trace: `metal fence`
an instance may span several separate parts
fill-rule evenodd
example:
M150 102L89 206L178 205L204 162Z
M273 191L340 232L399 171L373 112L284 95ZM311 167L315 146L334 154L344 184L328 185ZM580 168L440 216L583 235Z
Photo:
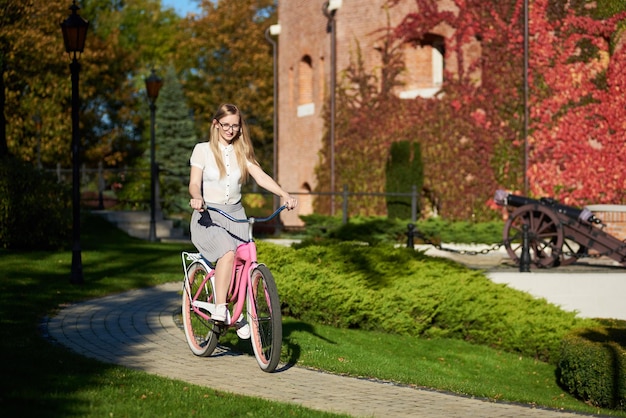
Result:
M105 209L114 205L124 205L132 207L141 207L149 204L150 195L140 200L127 200L119 199L116 192L118 180L137 174L144 175L149 184L149 169L119 168L104 168L103 164L99 164L97 168L90 168L84 165L80 169L81 189L81 203L88 207L99 209ZM411 221L415 223L419 216L418 209L422 191L418 189L414 184L410 192L382 193L378 192L351 192L346 184L340 192L289 192L293 195L326 196L333 198L337 197L340 201L342 220L344 224L348 222L351 198L360 197L377 197L381 198L396 197L411 198ZM58 182L70 183L72 179L72 168L62 168L59 163L56 168L47 170L57 176ZM159 212L162 202L158 186L159 182L157 178L156 200ZM270 193L256 189L243 194L258 194L271 196ZM159 178L168 177L167 173L157 170ZM276 199L274 205L277 206Z
M411 192L402 193L400 192L393 193L367 192L350 192L348 186L344 184L342 192L309 192L291 193L295 195L328 196L333 197L341 197L341 205L342 223L347 223L348 222L350 198L353 197L411 197L411 221L415 223L418 218L418 204L422 192L417 190L417 186L413 184Z

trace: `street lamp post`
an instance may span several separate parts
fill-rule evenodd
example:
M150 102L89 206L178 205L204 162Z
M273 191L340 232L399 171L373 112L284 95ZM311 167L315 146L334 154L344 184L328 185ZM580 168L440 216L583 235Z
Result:
M156 107L155 103L163 83L162 79L156 75L156 74L153 68L151 74L145 81L147 94L150 102L150 186L150 214L149 237L149 241L153 242L157 240L156 233L156 222L155 218L156 206L156 180L155 145L155 115Z
M336 106L336 75L337 71L336 64L336 22L335 15L337 11L342 5L342 0L328 0L323 7L323 14L328 18L327 28L327 32L331 34L331 59L330 90L330 125L329 129L330 143L330 164L331 178L330 182L331 202L331 217L335 212L335 128Z
M88 26L88 22L77 13L79 9L75 0L69 8L72 12L67 19L60 24L62 30L66 51L71 57L70 69L71 73L72 95L72 141L71 145L72 159L72 195L73 217L73 234L71 276L69 281L73 284L80 284L84 282L83 275L80 238L80 147L79 114L80 101L79 96L79 80L80 64L78 60L79 53L83 53Z
M272 46L273 58L273 106L274 110L273 119L273 177L278 181L278 84L277 61L277 45L272 36L278 36L281 31L281 27L278 23L267 28L265 32L265 37ZM276 210L280 204L278 196L274 196L273 202L273 210Z
M42 169L41 156L41 137L42 119L38 111L32 118L33 122L35 123L37 144L36 142L36 160L38 169Z
M523 169L524 171L523 176L524 182L523 187L524 195L528 197L529 191L529 181L528 177L529 155L528 134L529 126L529 107L528 103L529 99L528 71L529 69L529 9L528 0L524 0L524 71L523 77L524 87L524 160Z

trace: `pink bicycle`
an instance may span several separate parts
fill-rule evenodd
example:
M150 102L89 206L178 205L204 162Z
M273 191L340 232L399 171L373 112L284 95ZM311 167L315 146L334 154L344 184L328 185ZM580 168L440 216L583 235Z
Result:
M228 312L225 322L212 321L211 316L215 311L214 280L214 270L212 265L198 253L182 252L184 279L182 301L182 321L187 342L192 352L198 356L208 357L213 353L219 341L220 335L224 334L229 328L238 326L245 317L250 327L251 341L256 359L261 369L266 372L273 372L279 363L282 343L282 320L279 297L274 278L266 266L257 262L257 251L253 236L253 223L269 221L287 207L283 205L267 218L236 219L219 209L209 207L206 209L218 212L232 221L249 224L248 241L239 245L236 251L232 278L227 296Z

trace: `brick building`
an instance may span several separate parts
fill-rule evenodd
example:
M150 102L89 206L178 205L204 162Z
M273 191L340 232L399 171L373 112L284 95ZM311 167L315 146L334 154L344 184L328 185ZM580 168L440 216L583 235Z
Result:
M329 19L324 12L329 4L338 8L334 15L336 26L336 64L338 73L348 66L357 41L360 46L365 66L373 71L381 66L380 55L377 50L382 34L378 31L388 26L396 27L408 13L418 12L415 0L401 0L398 5L388 10L388 15L383 6L387 0L331 0L287 0L278 2L278 12L280 31L278 38L278 164L278 181L289 192L308 193L316 188L316 180L314 170L319 161L318 153L322 145L322 136L324 131L323 108L329 101L331 73L331 35L327 30ZM403 87L396 92L401 98L431 97L437 92L444 81L444 69L454 75L458 58L446 50L446 38L453 34L453 29L446 25L439 25L419 43L408 42L403 47L407 72L402 75ZM312 213L313 196L302 194L298 196L300 202L298 210L284 214L283 221L286 226L297 226L302 224L297 215ZM476 41L467 45L463 53L475 57L480 54L480 43ZM439 0L439 10L457 11L453 2L449 0ZM335 185L335 191L341 190L341 185Z

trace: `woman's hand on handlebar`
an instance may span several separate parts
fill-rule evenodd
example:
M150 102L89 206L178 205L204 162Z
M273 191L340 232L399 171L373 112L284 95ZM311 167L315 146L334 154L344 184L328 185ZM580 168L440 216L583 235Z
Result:
M192 198L189 203L191 208L200 212L202 212L204 209L204 200L202 199L196 199Z
M287 195L283 197L284 200L284 204L288 210L290 210L294 209L297 205L297 199L291 196L291 195Z

